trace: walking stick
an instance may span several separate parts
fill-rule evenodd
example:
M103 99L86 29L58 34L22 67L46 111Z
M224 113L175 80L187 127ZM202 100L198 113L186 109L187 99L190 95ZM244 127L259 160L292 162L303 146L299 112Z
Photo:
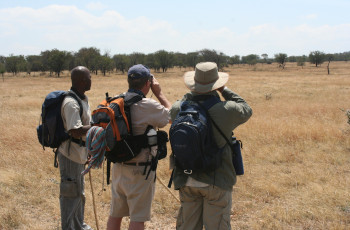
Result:
M92 182L91 175L91 170L89 170L89 177L92 194L93 206L93 207L95 218L97 230L99 230L99 226L97 217L96 208L94 194Z
M168 191L179 203L180 201L172 192L159 178L158 176L157 179Z

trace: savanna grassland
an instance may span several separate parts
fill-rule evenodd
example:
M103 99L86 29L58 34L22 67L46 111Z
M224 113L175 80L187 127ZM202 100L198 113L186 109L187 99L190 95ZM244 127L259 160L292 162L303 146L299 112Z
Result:
M233 229L350 229L350 126L345 111L350 108L350 62L331 62L329 76L325 64L317 68L308 64L302 68L293 63L288 63L283 71L275 65L233 66L224 69L231 75L227 86L246 99L253 109L253 115L249 121L235 130L235 135L243 141L243 155L245 166L245 175L240 177L234 189L231 222ZM59 192L59 170L53 167L53 152L49 149L43 150L37 139L36 130L39 120L41 105L45 96L51 91L69 89L70 85L69 73L63 73L61 79L33 73L31 77L21 73L15 77L8 75L0 79L0 229L60 229ZM146 223L146 229L174 229L179 202L157 181L156 193L152 208L152 221ZM127 89L126 76L120 73L111 73L106 76L92 75L92 89L87 93L92 108L96 107L108 90L111 95L121 93ZM105 229L109 213L110 187L103 183L103 169L93 169L92 180L100 229ZM188 91L183 84L182 74L190 69L170 69L165 73L154 73L168 99L173 103ZM95 228L95 222L89 178L87 174L86 179L86 222ZM158 164L158 178L167 185L170 174L167 157ZM124 219L122 228L127 229L128 219ZM171 190L177 197L177 191Z

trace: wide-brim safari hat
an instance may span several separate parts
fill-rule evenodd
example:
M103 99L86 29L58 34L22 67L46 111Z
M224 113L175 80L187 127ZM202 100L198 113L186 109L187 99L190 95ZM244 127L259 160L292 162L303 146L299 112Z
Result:
M184 80L185 84L192 92L201 93L201 94L209 92L217 89L225 85L228 80L229 75L227 73L219 72L218 71L217 64L213 62L201 62L196 65L195 70L196 71L190 71L185 73L184 76Z

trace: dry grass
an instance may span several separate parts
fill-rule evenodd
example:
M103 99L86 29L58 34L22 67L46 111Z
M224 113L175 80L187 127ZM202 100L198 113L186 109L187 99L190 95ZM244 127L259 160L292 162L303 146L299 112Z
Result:
M236 135L244 144L245 175L239 178L234 190L231 222L233 229L350 229L350 137L350 129L346 112L350 107L350 62L331 63L331 75L327 75L326 66L316 68L312 66L299 67L289 62L283 71L275 65L237 66L225 69L231 75L228 86L246 99L253 109L253 117L245 124L235 131ZM68 89L71 83L67 72L60 79L41 76L31 77L6 75L4 80L0 82L0 229L59 229L60 219L58 196L59 171L53 167L53 153L48 149L43 151L37 140L35 128L38 124L41 104L45 95L53 90ZM152 210L152 220L146 224L147 229L175 229L175 219L179 203L158 183ZM93 76L93 87L88 93L92 109L102 100L106 91L114 95L127 89L125 75L114 74L106 76ZM181 77L185 70L171 69L166 73L155 74L170 101L174 102L187 92ZM102 170L92 170L93 181L100 228L105 229L109 212L110 188L101 193L102 187ZM89 179L86 176L86 222L95 227ZM158 177L167 184L169 178L168 161L162 160L158 167ZM125 220L122 227L126 228L129 221Z

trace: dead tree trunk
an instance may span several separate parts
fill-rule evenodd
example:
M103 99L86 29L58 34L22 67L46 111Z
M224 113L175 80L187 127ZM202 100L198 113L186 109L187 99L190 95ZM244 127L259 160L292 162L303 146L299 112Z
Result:
M330 68L329 70L330 62L329 60L327 67L328 75L330 74Z

